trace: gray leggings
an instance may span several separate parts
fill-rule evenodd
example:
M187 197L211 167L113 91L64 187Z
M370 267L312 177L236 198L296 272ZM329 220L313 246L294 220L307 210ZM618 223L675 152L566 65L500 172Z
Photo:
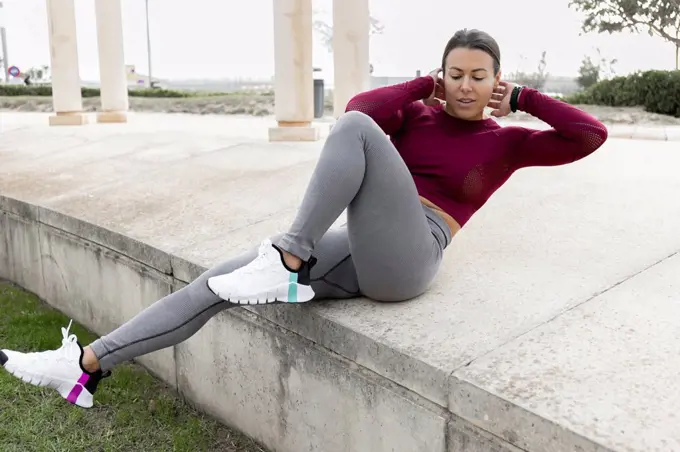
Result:
M327 139L296 218L288 232L271 238L280 247L305 260L313 254L317 261L311 272L312 284L316 299L337 299L364 296L380 301L402 301L416 297L426 290L439 268L443 252L451 241L451 231L440 216L421 203L413 180L401 157L389 139L370 117L358 112L348 112L337 121ZM220 299L209 290L205 281L213 276L230 272L247 264L256 257L257 248L219 264L205 272L190 284L158 301L113 332L93 342L91 346L104 371L133 358L180 343L194 334L212 317L222 310L236 306ZM346 208L347 224L339 228L329 229Z

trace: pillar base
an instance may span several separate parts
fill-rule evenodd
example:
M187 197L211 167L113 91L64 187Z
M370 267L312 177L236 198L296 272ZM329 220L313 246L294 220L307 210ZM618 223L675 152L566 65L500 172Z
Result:
M49 126L60 126L83 125L88 124L88 116L80 112L76 113L61 113L57 112L57 113L49 117Z
M295 125L291 125L284 123L279 123L279 127L271 127L269 130L269 142L296 141L317 141L321 138L320 129L317 127L311 125L311 123L296 123Z
M123 111L109 111L105 112L101 112L97 114L97 123L127 123L127 112Z

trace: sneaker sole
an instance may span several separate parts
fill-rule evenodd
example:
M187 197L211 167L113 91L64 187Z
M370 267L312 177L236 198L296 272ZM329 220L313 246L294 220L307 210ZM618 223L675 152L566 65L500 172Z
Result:
M69 381L60 379L52 379L45 381L40 376L26 372L21 372L14 368L8 361L7 355L0 351L0 363L10 374L26 383L39 387L48 387L54 389L68 402L83 408L91 408L93 405L93 396L83 385L78 382Z
M212 292L221 298L231 303L243 305L274 304L272 303L301 303L311 301L315 294L313 290L310 286L296 283L284 283L273 289L245 296L233 297L229 293L226 297L215 291L210 285L208 279L208 286Z

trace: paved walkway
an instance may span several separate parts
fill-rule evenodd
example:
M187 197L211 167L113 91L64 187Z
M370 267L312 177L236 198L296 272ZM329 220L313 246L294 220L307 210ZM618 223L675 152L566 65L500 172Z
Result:
M495 436L529 451L680 451L677 408L680 404L677 388L680 305L680 201L678 144L611 138L599 152L573 165L551 168L530 168L519 171L464 228L447 251L442 271L427 295L407 303L387 305L361 300L319 303L299 311L264 309L261 314L425 398ZM268 118L136 114L130 124L48 129L44 116L3 114L0 144L0 194L51 208L124 234L206 267L255 245L263 237L282 230L289 224L323 143L266 143Z
M622 124L612 124L606 123L610 138L661 141L680 141L680 126L670 125L662 125L646 124L642 125ZM508 120L500 120L501 124L514 125L542 129L549 127L548 125L539 121L533 122L516 122Z

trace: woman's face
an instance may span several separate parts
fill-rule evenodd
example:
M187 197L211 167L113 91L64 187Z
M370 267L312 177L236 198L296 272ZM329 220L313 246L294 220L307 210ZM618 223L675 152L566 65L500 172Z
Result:
M484 109L491 98L494 89L500 80L501 73L494 74L494 61L491 55L479 49L455 48L446 57L443 72L447 112L456 117L467 120L479 120L483 118Z

